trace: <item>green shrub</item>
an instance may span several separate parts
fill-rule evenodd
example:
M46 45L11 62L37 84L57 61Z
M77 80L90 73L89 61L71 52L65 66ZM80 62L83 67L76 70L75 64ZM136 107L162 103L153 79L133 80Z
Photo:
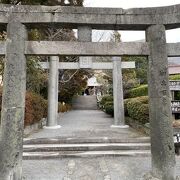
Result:
M113 105L113 101L108 101L103 105L105 106L109 105Z
M104 96L101 100L99 104L101 109L102 109L108 114L112 115L113 117L114 113L113 98L113 96L109 95L105 95L107 96Z
M180 80L180 74L176 74L178 75L170 75L169 78L171 80Z
M144 104L148 104L149 103L149 99L148 96L141 96L139 97L133 98L131 99L135 99Z
M105 95L107 96L102 97L101 102L100 100L100 104L99 102L101 108L104 108L104 105L108 102L113 102L113 96L109 95Z
M128 115L127 103L132 99L125 99L124 102L124 108L125 116L129 116Z
M107 102L106 102L104 106L104 109L106 113L112 115L110 116L114 116L114 109L113 102L111 101Z
M128 97L126 98L133 98L141 96L147 96L148 94L148 85L142 85L136 88L134 88L130 90L129 91L126 96Z
M174 99L176 100L180 100L180 91L174 91Z
M127 106L127 111L129 116L136 121L141 122L139 123L145 124L149 122L149 112L148 97L146 96L142 97L133 98L129 99L126 106Z

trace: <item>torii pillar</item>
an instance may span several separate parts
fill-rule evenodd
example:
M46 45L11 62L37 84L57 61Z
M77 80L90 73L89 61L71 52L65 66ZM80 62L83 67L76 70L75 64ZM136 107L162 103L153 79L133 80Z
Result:
M23 144L24 120L25 104L26 82L26 58L24 54L25 46L25 42L27 39L27 31L25 26L19 22L13 19L13 16L11 20L8 24L7 29L7 40L6 47L5 64L4 77L3 92L2 109L1 118L1 122L0 153L0 180L18 180L22 179L22 166Z
M114 110L114 122L112 126L110 127L115 128L129 128L129 126L127 125L125 125L125 121L124 106L123 90L122 73L122 66L121 57L114 57L112 58L113 62L113 92Z
M48 111L47 126L43 127L46 129L58 129L62 127L59 125L58 124L58 73L59 57L57 56L51 56L50 59L49 68L49 72L48 89Z
M170 94L169 85L168 68L167 49L166 40L165 29L164 25L151 25L146 31L146 35L150 50L149 63L148 81L149 95L150 123L151 137L151 143L152 165L152 176L161 180L175 180L175 154L173 138L173 134L172 123L171 119L172 115L170 101L171 101Z

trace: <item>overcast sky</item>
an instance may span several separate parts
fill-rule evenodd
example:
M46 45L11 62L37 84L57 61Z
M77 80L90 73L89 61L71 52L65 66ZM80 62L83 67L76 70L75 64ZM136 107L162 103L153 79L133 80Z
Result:
M125 8L123 9L138 7L149 7L166 6L171 5L180 4L180 0L85 0L85 1L84 5L88 7L106 7ZM140 40L145 38L145 33L141 31L125 31L120 31L122 37L122 41L131 41ZM176 29L174 30L168 30L166 34L167 34L167 42L180 42L180 29ZM99 33L94 33L93 39L96 40L98 40ZM105 32L104 36L108 36L109 32Z

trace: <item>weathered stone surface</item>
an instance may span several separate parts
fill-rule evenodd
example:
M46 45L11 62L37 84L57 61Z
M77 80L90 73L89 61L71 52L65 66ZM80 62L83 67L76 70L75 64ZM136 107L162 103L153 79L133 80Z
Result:
M92 28L88 26L79 26L78 29L78 41L83 42L91 42L92 40Z
M78 29L78 41L83 42L91 42L92 40L92 28L89 26L79 26ZM91 68L92 64L92 57L88 57L88 56L86 57L79 57L79 67L83 69L86 69ZM80 49L80 50L84 50L82 49L84 48Z
M50 41L34 42L26 41L25 46L25 54L30 55L81 55L103 56L126 55L149 55L149 47L148 43L136 42L120 43L116 44L112 43L97 43L93 42L93 45L88 44L90 43L64 42L57 42L59 41L54 42ZM180 43L167 43L167 52L169 57L173 57L180 56ZM5 47L6 43L7 42L0 42L0 55L5 55L6 51ZM92 46L93 46L93 48L92 52L86 49L92 48ZM86 48L81 52L79 48L83 48L82 47ZM95 49L94 46L97 48L98 46L98 50Z
M180 27L180 5L176 5L167 7L151 8L138 8L132 9L110 8L94 8L72 7L64 7L56 6L52 7L40 6L19 6L5 5L1 5L0 8L1 9L0 16L0 23L8 23L9 16L11 12L13 12L14 18L22 22L22 23L26 23L30 25L40 23L55 23L65 27L70 27L77 28L81 25L86 25L90 26L95 29L119 29L126 30L130 29L139 30L145 30L149 25L158 24L164 24L166 28L175 28ZM20 16L19 11L21 14Z
M171 117L170 93L169 88L168 69L167 50L166 45L165 28L163 25L153 25L147 29L146 33L147 37L147 41L149 42L150 53L149 60L149 68L148 81L149 93L150 115L151 137L152 166L152 172L153 176L163 180L175 180L175 157L173 139L173 135Z
M119 126L119 125L121 126L125 125L124 113L124 109L123 92L122 76L121 59L120 57L114 57L113 60L113 91L114 109L114 124L112 125Z
M59 57L57 56L53 56L51 57L50 58L49 76L48 85L48 117L47 126L51 127L52 126L57 126L57 112L58 106L57 108L58 96L58 84L57 80L58 74L58 69Z
M1 4L0 7L1 11L4 12L12 12L29 13L27 12L35 13L39 12L50 13L55 12L60 13L64 13L83 14L116 14L127 14L131 15L136 14L147 14L145 15L154 14L168 14L177 13L180 9L180 5L174 5L161 7L157 7L139 8L124 9L120 8L97 8L85 7L87 8L81 7L74 7L54 6L45 6L25 5L19 5L17 6L5 4Z
M79 56L112 56L133 55L137 55L142 56L149 55L149 50L148 45L147 43L135 42L120 43L104 42L72 42L48 41L39 41L41 42L34 41L33 41L26 42L25 54L28 55L63 55L70 56L74 55Z
M23 139L24 119L25 100L26 78L26 59L24 53L24 43L27 37L26 28L19 22L9 22L7 29L7 42L5 66L3 86L3 99L2 103L1 126L0 159L0 179L5 180L9 180L11 179L16 180L20 180L22 175L22 143Z
M92 65L91 69L101 70L104 69L113 69L113 63L109 62L107 63L92 63ZM79 68L79 63L69 62L60 62L58 68L61 69L79 69L80 67ZM122 65L122 69L129 68L135 68L135 62L122 62L121 67ZM49 69L49 63L47 62L41 62L39 63L42 68L45 69Z

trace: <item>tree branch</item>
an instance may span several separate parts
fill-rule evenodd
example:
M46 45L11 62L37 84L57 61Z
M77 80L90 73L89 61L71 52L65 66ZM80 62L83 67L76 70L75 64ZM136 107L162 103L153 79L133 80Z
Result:
M66 83L70 81L79 70L78 69L70 76L69 74L69 79L67 80L59 81L62 83ZM64 77L65 72L62 76L62 80Z

